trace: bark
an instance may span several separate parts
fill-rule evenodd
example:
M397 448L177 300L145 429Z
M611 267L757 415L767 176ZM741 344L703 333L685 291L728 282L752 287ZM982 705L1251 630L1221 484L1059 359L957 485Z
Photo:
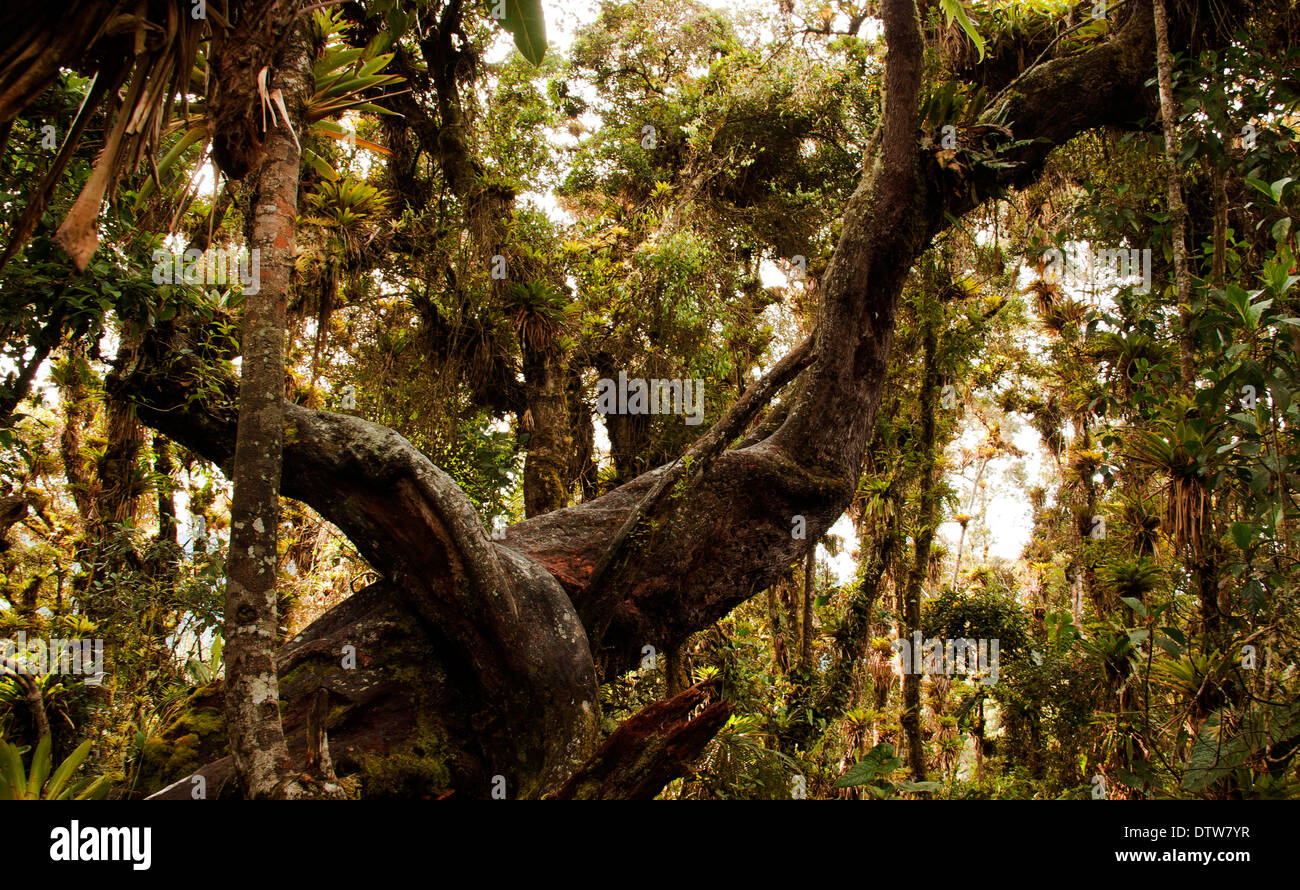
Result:
M261 100L258 83L259 72L273 64L287 39L296 32L292 23L300 5L296 0L232 0L227 11L234 27L214 29L209 54L212 66L212 89L208 99L208 125L212 138L212 157L218 168L231 180L241 180L257 169L267 148L259 131ZM273 139L278 129L272 127L266 135L268 140ZM292 98L286 89L285 102L292 109Z
M665 654L665 673L667 697L672 698L684 691L689 684L689 672L686 657L686 644L669 648Z
M1181 142L1178 126L1178 110L1174 99L1172 81L1172 56L1165 0L1153 0L1153 16L1156 46L1158 91L1160 102L1172 244L1176 297L1180 319L1181 381L1184 392L1190 395L1195 381L1195 341L1192 327L1191 304L1191 279L1186 253L1187 213L1178 166Z
M562 354L550 344L540 348L524 343L525 397L531 422L524 473L525 515L530 518L567 506L569 494L568 475L572 449L572 438L569 434L569 410L566 389L567 365Z
M24 691L24 696L28 704L32 719L35 736L38 739L50 734L51 730L40 686L37 682L35 677L29 675L15 678Z
M100 537L107 535L109 524L128 525L134 523L140 492L140 456L143 443L143 430L132 404L116 399L108 399L106 403L107 444L96 469L98 481L98 503L95 511L100 527L94 533Z
M242 331L243 360L239 392L239 414L232 476L233 490L224 623L227 727L241 787L250 799L300 794L303 789L290 779L288 753L281 724L278 683L273 656L277 632L276 586L279 497L284 429L284 335L286 303L292 272L298 195L300 151L297 138L288 128L301 129L303 104L311 87L311 49L301 26L289 37L277 61L273 88L283 91L291 119L266 133L263 160L248 188L250 211L246 216L249 248L261 253L260 282L255 294L246 294Z
M778 601L778 583L768 586L766 593L766 601L768 624L772 640L774 662L781 675L789 672L789 661L786 646L786 639L782 624L780 607Z
M923 378L920 399L920 420L919 459L920 463L919 500L913 559L903 594L899 637L910 640L921 627L921 599L925 580L928 575L934 534L938 519L936 495L937 479L936 416L941 381L937 361L938 341L936 307L931 306L923 324ZM903 709L901 722L907 742L909 766L915 781L924 781L926 768L921 726L921 653L913 652L910 671L903 676Z
M816 541L813 541L805 558L804 581L802 591L801 639L800 668L805 673L811 672L814 628L814 599L816 592Z
M170 442L161 434L155 433L153 437L153 448L155 458L154 469L156 475L158 528L158 540L178 544L175 502L175 487L174 474L175 470Z
M83 452L83 431L93 415L87 385L91 374L81 350L73 347L64 364L61 385L61 401L64 413L64 424L60 439L60 453L68 486L85 527L94 524L96 499L91 496L92 474L88 460Z
M669 699L653 704L626 721L602 745L593 757L553 795L553 799L615 799L652 800L670 780L684 774L732 713L730 705L720 700L706 705L714 689L708 684L699 684ZM694 718L689 715L702 704L703 708Z
M1227 264L1227 231L1229 226L1226 170L1216 164L1210 164L1214 195L1213 194L1213 244L1214 253L1212 265L1211 282L1215 288L1222 289L1225 283Z
M0 497L0 553L6 552L10 546L7 536L12 526L26 518L29 509L27 500L24 495L12 495L10 496Z
M593 499L598 495L596 489L598 469L594 459L595 449L593 412L584 395L581 374L571 365L566 389L569 409L569 421L574 446L570 453L566 479L570 488L577 484L581 492L582 501Z

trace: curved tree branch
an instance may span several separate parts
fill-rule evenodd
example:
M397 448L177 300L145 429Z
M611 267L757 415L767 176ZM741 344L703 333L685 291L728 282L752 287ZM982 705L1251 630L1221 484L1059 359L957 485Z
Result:
M427 621L452 671L463 671L464 701L478 701L486 716L478 725L489 770L506 757L526 764L534 792L561 784L594 740L595 658L606 678L637 664L644 644L667 650L771 584L808 546L790 533L793 519L803 518L807 539L820 537L852 500L883 386L897 299L910 268L936 235L988 196L1034 182L1052 148L1095 126L1139 127L1150 106L1151 21L1149 0L1133 0L1131 16L1110 40L1075 56L1050 61L1026 71L993 102L983 121L1011 130L1013 167L978 168L959 183L942 170L919 134L920 29L913 0L885 0L882 7L889 47L883 125L865 163L864 176L846 211L841 238L822 283L813 361L799 378L786 420L767 438L721 452L700 472L665 482L675 471L660 467L595 500L530 519L509 529L503 543L486 540L468 503L449 478L396 433L355 418L287 406L283 492L310 504L338 525ZM139 403L141 419L219 463L227 463L234 422L228 408L187 406L186 394L158 345L123 369L116 386ZM606 625L591 649L579 613ZM717 435L724 446L735 434L722 428Z

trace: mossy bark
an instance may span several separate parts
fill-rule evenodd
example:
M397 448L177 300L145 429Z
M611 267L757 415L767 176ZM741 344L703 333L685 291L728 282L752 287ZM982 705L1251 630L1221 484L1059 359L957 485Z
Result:
M311 48L302 25L291 28L292 32L275 61L272 88L283 95L289 119L278 121L266 134L261 164L248 183L247 237L250 250L260 252L260 282L245 291L239 411L232 477L231 533L227 567L224 637L225 641L227 726L240 782L249 797L258 798L292 794L300 787L290 778L291 768L280 720L280 698L273 654L278 630L276 589L280 483L284 430L285 316L287 296L292 277L299 180L300 147L295 130L302 130L303 109L311 88Z

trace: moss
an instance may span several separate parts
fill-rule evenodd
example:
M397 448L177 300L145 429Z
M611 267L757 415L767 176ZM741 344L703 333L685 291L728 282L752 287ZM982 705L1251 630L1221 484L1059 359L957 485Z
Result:
M139 763L139 777L136 784L137 789L148 795L195 770L201 765L199 757L200 737L195 734L187 734L173 741L155 736L145 741Z
M150 737L142 748L137 767L136 789L147 795L163 788L224 753L227 742L222 704L222 686L215 683L199 688L187 698L179 714L159 736Z
M428 715L437 711L434 703L427 700L426 691L431 681L426 665L432 652L428 643L418 637L395 642L389 664L386 669L392 683L408 690L415 710L418 715L415 733L386 752L370 751L359 755L359 795L363 798L409 797L420 798L434 797L451 787L454 754L441 727Z
M364 798L429 798L445 790L451 785L451 773L446 761L444 740L434 732L422 729L419 733L386 753L369 752L361 756L360 795Z
M182 731L186 737L193 735L205 742L212 736L220 735L224 737L225 728L224 723L224 716L220 711L210 708L200 708L192 711L188 711L176 720L166 731L169 736Z

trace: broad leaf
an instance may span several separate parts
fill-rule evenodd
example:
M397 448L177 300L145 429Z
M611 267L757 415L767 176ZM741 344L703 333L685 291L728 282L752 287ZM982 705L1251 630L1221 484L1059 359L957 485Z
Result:
M547 43L544 19L540 0L490 0L490 12L493 18L498 18L497 11L504 11L504 16L498 19L505 30L513 35L515 44L523 56L534 65L540 65L546 51Z

